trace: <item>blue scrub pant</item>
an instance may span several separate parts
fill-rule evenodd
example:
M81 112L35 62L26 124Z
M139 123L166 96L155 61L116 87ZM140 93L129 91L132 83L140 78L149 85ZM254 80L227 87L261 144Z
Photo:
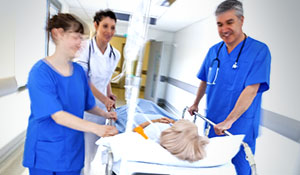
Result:
M46 170L33 168L29 168L29 175L80 175L80 170L78 171L61 172L54 172Z
M232 163L234 164L237 174L238 175L251 175L251 168L248 161L246 159L246 155L244 151L244 147L242 146L241 146L239 151L236 156L232 159ZM255 140L251 145L248 143L250 148L251 148L253 155L255 152Z

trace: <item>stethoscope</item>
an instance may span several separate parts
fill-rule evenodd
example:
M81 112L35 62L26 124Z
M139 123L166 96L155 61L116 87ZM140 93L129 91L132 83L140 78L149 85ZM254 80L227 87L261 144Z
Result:
M90 68L90 64L91 50L94 52L95 52L93 41L91 38L90 42L89 47L88 59L86 65L87 63L87 75L89 78ZM109 58L111 58L113 54L115 60L116 58L116 56L113 50L113 48L111 44L108 45L110 45L110 49ZM96 38L95 36L95 40L96 42Z
M217 62L217 66L216 73L212 82L207 81L207 84L211 85L215 85L215 82L217 78L219 69L220 67L220 59L218 58L219 56L220 51L224 44L224 43L223 41L221 45L218 49L217 56L215 59L213 59L210 65L209 70L208 77L210 76L212 69L213 66L215 61ZM234 69L238 68L238 65L237 65L242 51L244 47L246 40L247 36L245 34L245 39L244 39L240 50L234 64L232 66L233 70Z
M108 45L110 45L110 49L109 58L111 58L113 54L115 60L116 58L116 56L113 50L113 48L111 44ZM93 41L92 39L89 46L91 47L91 48L94 53L95 51ZM90 57L90 53L91 51L89 47L89 49L89 55ZM96 42L96 38L95 36L95 40Z

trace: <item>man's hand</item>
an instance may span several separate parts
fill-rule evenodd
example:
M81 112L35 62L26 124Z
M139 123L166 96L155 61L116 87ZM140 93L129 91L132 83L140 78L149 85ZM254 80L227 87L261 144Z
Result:
M192 117L193 114L194 116L194 112L198 112L198 106L194 104L195 105L190 106L188 110L188 111Z
M230 129L232 125L232 124L231 122L227 122L226 120L214 126L214 130L217 135L224 135L226 130Z

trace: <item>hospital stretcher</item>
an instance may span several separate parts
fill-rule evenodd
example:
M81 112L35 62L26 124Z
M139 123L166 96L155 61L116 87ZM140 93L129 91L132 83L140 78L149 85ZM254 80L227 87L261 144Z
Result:
M187 174L194 175L199 174L212 175L225 174L232 175L236 174L234 166L230 161L223 163L208 164L206 163L202 164L192 163L185 163L182 161L177 162L173 160L170 161L170 163L160 162L155 159L150 160L146 159L134 158L140 156L133 156L133 158L130 158L130 150L125 150L129 152L127 156L126 167L126 173L121 174L133 174L137 175L148 174L169 174L176 175ZM114 159L117 155L109 145L105 145L102 149L97 152L96 156L97 158L101 157L101 162L105 164L105 174L108 175L119 174L120 172L121 160L115 161ZM246 155L252 170L252 175L256 175L256 171L255 164L251 150L247 144L242 143L245 149ZM209 124L214 126L215 124L199 113L195 113L194 118L194 123L198 117L209 123ZM182 115L183 119L187 108L184 108ZM224 133L229 136L233 136L227 131ZM137 136L134 136L133 138L129 138L128 142L124 142L125 144L130 142L130 139L132 139ZM161 152L161 155L170 154L168 153ZM119 144L120 148L121 147L126 145ZM150 152L148 155L150 157L152 156ZM138 147L134 149L138 151ZM113 124L113 121L108 123ZM141 152L136 154L143 154ZM92 168L96 168L94 165ZM122 137L118 136L113 136L116 137ZM240 145L241 141L238 143ZM214 147L214 151L216 151ZM146 154L143 156L147 156ZM160 159L159 157L156 159Z

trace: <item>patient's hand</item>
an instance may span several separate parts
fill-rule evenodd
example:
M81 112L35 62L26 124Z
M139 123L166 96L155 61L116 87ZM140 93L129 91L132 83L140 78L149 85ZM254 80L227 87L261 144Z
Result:
M166 117L162 117L162 118L157 119L152 122L156 122L169 124L170 123L174 123L175 121L171 119Z

